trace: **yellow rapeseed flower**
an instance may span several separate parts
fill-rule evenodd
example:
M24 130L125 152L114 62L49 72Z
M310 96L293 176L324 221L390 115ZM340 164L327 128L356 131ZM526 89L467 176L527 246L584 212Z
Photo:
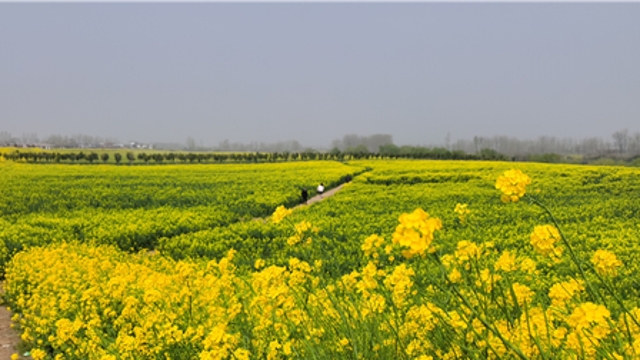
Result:
M524 257L520 262L520 269L525 272L529 274L532 274L536 272L536 265L537 265L535 261L527 257Z
M296 233L302 234L308 230L312 229L312 224L308 221L304 220L294 226L295 228Z
M283 205L279 206L278 206L272 216L272 221L277 224L281 222L284 218L292 213L292 209L288 209Z
M415 212L402 214L399 218L400 224L397 226L392 238L393 243L409 248L401 252L404 257L410 258L416 255L423 255L427 251L432 252L434 250L431 244L434 237L433 235L436 230L440 230L443 226L439 218L430 218L428 214L423 210L419 208L414 211Z
M518 283L513 283L512 288L519 306L524 306L525 303L530 303L534 293L528 286Z
M573 329L580 330L596 326L602 326L609 327L608 319L610 318L610 313L608 309L602 305L596 304L589 302L585 302L574 309L571 315L567 318L567 322Z
M508 251L504 251L494 265L495 270L501 270L499 271L509 272L517 270L516 261L516 255L512 253Z
M365 239L363 244L361 247L367 257L377 252L377 250L384 242L384 238L381 237L375 234L373 234Z
M308 221L305 220L295 225L294 224L295 234L287 239L287 243L289 246L293 246L303 241L309 230L314 231L312 224ZM306 236L306 244L311 244L311 238Z
M453 268L449 274L448 275L448 279L453 283L457 283L461 281L462 280L462 276L460 272L459 272L457 268Z
M531 183L531 178L517 169L507 170L502 176L498 177L495 187L502 191L501 200L505 203L516 202L526 194L526 186Z
M530 243L539 254L552 258L556 257L560 257L562 253L562 249L555 246L557 242L560 242L561 238L558 229L551 225L544 225L540 226L536 226L530 237Z
M457 243L457 247L454 254L456 258L459 262L463 262L468 261L471 259L478 259L480 256L480 248L474 243L470 241L466 240L462 240Z
M265 266L265 260L263 259L257 259L254 264L255 269L259 270L260 269Z
M567 335L566 346L571 349L582 355L583 358L596 358L595 355L601 340L605 339L611 331L610 320L610 312L602 305L587 302L576 307L572 313L566 318L566 322L570 325L573 331Z
M624 264L620 261L614 253L606 250L597 250L594 254L591 260L598 274L602 276L606 276L613 277L617 275L618 268Z
M32 349L30 353L31 353L31 357L35 360L42 360L46 358L46 352L40 349L35 348L37 349Z
M455 207L454 212L458 214L458 217L461 223L465 223L466 217L470 212L468 208L468 204L463 204L457 203Z
M571 279L571 280L554 284L549 291L549 296L552 301L552 305L560 307L565 305L569 301L578 293L585 290L584 284L582 281Z
M495 283L503 278L502 276L490 272L489 269L484 269L479 272L479 277L476 281L476 286L481 287L485 286L486 291L491 292Z
M240 348L237 348L233 353L233 358L237 360L249 360L250 358L250 353L248 350Z
M406 264L402 264L395 267L392 273L388 275L384 281L385 286L392 292L392 299L397 308L401 308L405 305L407 296L409 295L413 284L412 278L415 274L414 270L406 266Z

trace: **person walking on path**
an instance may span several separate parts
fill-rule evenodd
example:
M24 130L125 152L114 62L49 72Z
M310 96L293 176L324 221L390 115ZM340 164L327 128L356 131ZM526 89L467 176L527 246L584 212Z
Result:
M318 187L317 188L317 192L321 197L323 193L325 188L324 187L323 183L320 183Z
M303 204L307 204L308 197L308 193L306 189L307 188L302 188L301 195Z

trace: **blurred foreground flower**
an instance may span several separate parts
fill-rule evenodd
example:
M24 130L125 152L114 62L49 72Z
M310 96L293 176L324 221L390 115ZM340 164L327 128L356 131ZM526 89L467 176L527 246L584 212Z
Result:
M281 222L284 218L292 213L292 209L287 209L284 205L280 205L282 206L277 207L275 211L272 216L272 218L273 222L277 224Z

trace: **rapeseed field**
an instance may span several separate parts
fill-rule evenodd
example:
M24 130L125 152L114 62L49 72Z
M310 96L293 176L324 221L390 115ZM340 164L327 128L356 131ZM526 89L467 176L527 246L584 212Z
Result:
M399 161L361 161L342 164L328 162L305 170L311 163L274 164L287 167L288 175L270 179L283 170L264 165L213 166L196 170L218 174L222 190L244 193L257 186L245 178L269 182L278 195L265 205L269 212L236 210L262 200L260 194L243 198L230 208L231 217L218 221L161 232L147 231L148 242L95 241L101 237L70 236L81 232L63 219L85 213L89 224L106 224L100 230L109 234L110 202L92 203L70 190L71 197L61 200L70 210L44 201L21 212L3 212L3 227L23 236L22 248L6 246L6 294L33 359L487 359L629 359L640 358L640 317L637 266L639 233L640 171L627 168L476 162ZM152 222L171 228L178 216L161 217L170 208L183 214L186 223L208 208L206 203L182 204L177 194L172 207L153 196L177 185L162 186L162 178L137 179L130 183L155 184L143 207L129 204L116 211L151 213ZM275 185L287 178L312 187L315 182L337 183L348 173L356 177L337 194L319 203L292 211L297 191ZM16 172L4 178L16 181L29 176ZM38 231L20 232L17 226L28 226ZM104 169L102 187L112 179ZM192 168L180 167L186 181ZM39 181L35 174L26 183Z

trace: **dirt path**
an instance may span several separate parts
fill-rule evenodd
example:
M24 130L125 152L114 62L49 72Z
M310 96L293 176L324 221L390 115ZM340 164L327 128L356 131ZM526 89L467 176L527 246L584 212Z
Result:
M314 204L315 203L325 200L327 198L332 196L343 188L347 183L345 183L326 191L321 195L317 195L309 199L306 204L298 204L290 209L297 209ZM271 217L268 216L264 218L253 218L254 221L266 222Z
M11 327L11 318L12 314L8 310L6 304L2 304L0 307L0 359L5 360L11 359L11 355L18 352L17 347L20 341L19 333ZM0 286L0 291L1 295L4 295L3 282Z
M321 195L317 195L311 198L307 201L306 205L309 205L319 202L327 198L332 196L343 188L345 184L342 184L325 192ZM305 204L300 204L296 206L294 208L301 208L299 207L305 206Z

